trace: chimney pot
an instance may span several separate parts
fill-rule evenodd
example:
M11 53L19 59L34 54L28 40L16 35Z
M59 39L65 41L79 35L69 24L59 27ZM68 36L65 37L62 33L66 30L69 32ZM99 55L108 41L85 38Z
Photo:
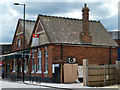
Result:
M84 6L86 7L86 5L87 7L86 2Z

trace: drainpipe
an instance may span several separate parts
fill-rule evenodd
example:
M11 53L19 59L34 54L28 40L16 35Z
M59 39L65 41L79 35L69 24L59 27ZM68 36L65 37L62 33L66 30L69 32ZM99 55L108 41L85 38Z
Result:
M63 67L62 66L62 62L60 62L60 68L61 66L60 70L61 74L60 75L60 83L62 83L63 79L62 80L63 74L63 70L62 72ZM63 60L63 44L59 45L61 46L61 60Z
M61 60L63 60L63 44L61 44Z
M109 64L111 64L111 50L112 46L110 46L109 51Z

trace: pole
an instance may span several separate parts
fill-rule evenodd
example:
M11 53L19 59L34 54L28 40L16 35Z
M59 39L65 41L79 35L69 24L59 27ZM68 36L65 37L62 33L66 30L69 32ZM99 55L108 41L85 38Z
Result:
M119 42L120 38L120 31L118 31L118 61L120 61L120 40Z
M24 81L24 68L25 56L25 51L24 53L25 49L25 3L24 5L24 24L23 37L23 67L22 71L23 75L23 83Z
M20 5L24 6L24 13L23 14L24 22L23 35L23 53L22 62L23 64L22 68L23 80L24 83L24 68L25 56L25 4L14 3L14 5Z
M119 41L119 34L120 34L118 29L118 46L120 44Z

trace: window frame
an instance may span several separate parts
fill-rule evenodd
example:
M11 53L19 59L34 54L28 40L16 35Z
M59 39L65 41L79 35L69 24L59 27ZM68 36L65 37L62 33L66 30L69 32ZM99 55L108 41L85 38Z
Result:
M24 73L27 73L27 59L25 57L24 68Z
M33 49L32 52L32 72L30 73L34 73L35 69L35 62L34 64L35 53Z
M16 68L15 63L15 59L13 59L13 71L11 72L15 73L16 69L15 71Z
M45 49L45 72L43 73L47 74L48 72L48 51L46 46Z
M37 56L37 72L35 73L42 73L42 51L38 51Z

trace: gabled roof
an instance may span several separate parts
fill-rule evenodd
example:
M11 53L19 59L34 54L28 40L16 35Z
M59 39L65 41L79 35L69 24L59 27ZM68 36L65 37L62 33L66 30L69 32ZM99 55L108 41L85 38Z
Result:
M32 36L33 29L35 24L35 21L29 20L25 20L25 40L27 44L29 44L31 36ZM23 30L24 24L24 20L20 19L19 19L20 24L21 24ZM22 32L23 32L23 31L22 30Z
M82 31L82 19L75 19L71 18L57 17L51 16L41 15L39 14L38 16L40 20L43 25L46 32L52 44L53 43L63 43L78 44L82 44L80 37L81 36L79 36ZM90 19L89 24L89 28L92 38L92 45L97 45L114 46L118 46L118 45L109 34L102 24L101 25L100 21L91 21Z

